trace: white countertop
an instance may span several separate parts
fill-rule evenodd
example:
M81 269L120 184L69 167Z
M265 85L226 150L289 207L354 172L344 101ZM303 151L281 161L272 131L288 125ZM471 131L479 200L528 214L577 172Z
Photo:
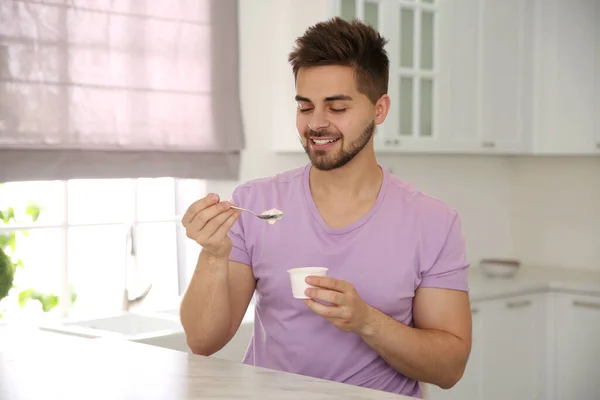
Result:
M485 275L476 263L470 268L469 277L470 296L472 301L478 301L516 295L547 291L568 292L600 296L600 269L576 269L529 266L525 265L520 267L516 275L511 278L490 278Z
M138 399L190 400L201 399L213 399L302 400L365 399L376 400L409 399L409 397L293 374L255 367L233 362L207 357L116 339L85 339L49 333L37 332L0 331L0 341L10 345L0 346L0 399L22 400L39 399L51 400Z
M4 329L0 327L0 399L12 399L16 400L36 398L53 399L176 399L180 400L245 398L252 399L299 399L303 400L354 399L400 399L408 397L287 373L249 366L243 364L116 339L87 339L32 330ZM470 294L472 302L546 291L568 292L600 296L600 269L592 270L523 266L513 278L490 278L485 276L478 266L474 264L469 271Z

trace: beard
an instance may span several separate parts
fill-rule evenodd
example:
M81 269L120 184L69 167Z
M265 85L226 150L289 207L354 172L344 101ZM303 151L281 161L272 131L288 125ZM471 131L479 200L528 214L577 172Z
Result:
M330 151L322 150L312 150L309 145L310 137L340 137L339 132L321 131L318 132L310 129L305 132L305 136L307 139L307 144L302 143L305 151L314 167L322 171L330 171L344 166L358 155L367 145L373 136L375 129L375 124L372 120L358 138L349 144L348 148L344 148L343 136L340 140L342 147L338 152L334 154Z

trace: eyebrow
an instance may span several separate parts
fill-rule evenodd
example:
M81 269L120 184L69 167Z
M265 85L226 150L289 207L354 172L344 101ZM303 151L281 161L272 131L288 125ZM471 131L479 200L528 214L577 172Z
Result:
M335 96L330 96L325 98L324 100L325 102L342 101L350 101L354 100L350 96L346 95L333 95ZM302 96L296 95L294 100L301 102L312 102L311 100L307 98Z

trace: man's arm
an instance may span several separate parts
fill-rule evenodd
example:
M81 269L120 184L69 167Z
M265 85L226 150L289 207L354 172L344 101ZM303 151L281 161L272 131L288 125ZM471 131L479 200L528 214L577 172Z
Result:
M414 328L405 325L371 307L368 308L364 326L358 333L364 341L394 368L401 373L412 379L434 384L444 389L452 388L463 375L471 348L471 311L467 292L433 288L423 288L416 291L413 308Z
M220 258L214 257L202 251L194 274L183 298L180 309L182 324L185 330L187 343L193 353L208 356L220 350L230 341L237 331L248 307L256 286L256 282L250 266Z
M463 375L470 352L472 327L470 304L468 293L466 249L459 216L455 211L447 212L442 210L427 214L428 223L424 226L434 228L424 233L428 239L422 243L422 280L416 289L413 304L413 317L414 327L409 327L369 307L364 328L360 330L361 337L391 365L400 372L413 379L437 385L444 389L452 388ZM445 224L446 229L440 229Z
M251 260L246 250L242 223L239 212L230 207L230 202L221 202L218 195L211 194L191 204L182 219L182 223L186 229L187 236L195 241L202 247L195 271L180 306L180 316L188 345L195 354L210 355L218 351L230 341L239 327L255 289L256 283L250 264Z
M363 301L352 284L329 277L308 277L306 282L319 288L307 290L307 295L314 300L305 300L306 305L342 330L356 333L397 371L412 379L434 384L446 390L455 385L463 375L470 352L472 324L467 281L467 263L465 259L465 245L457 212L442 215L431 213L432 223L423 225L436 227L423 244L422 258L424 267L421 276L422 280L416 289L413 304L413 315L414 327L406 326L374 308ZM448 227L442 236L437 226L445 220ZM315 300L330 302L332 306L323 305Z
M330 277L307 277L307 283L317 287L307 289L306 294L311 298L304 301L307 306L343 331L356 333L375 351L395 369L402 374L412 379L434 384L444 389L449 389L459 381L464 372L471 348L471 314L468 293L464 291L430 288L417 289L413 306L413 318L415 327L406 326L364 302L350 283ZM314 300L329 302L331 306L320 303Z

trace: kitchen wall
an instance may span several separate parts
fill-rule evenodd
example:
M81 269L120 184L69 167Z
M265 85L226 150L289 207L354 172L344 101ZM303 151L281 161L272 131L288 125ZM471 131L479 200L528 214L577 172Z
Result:
M540 265L600 269L600 157L506 157L484 156L394 155L380 157L380 161L400 177L415 184L425 191L448 202L460 211L467 240L470 261L474 263L481 257L518 257L527 263ZM272 78L289 71L291 85L291 71L287 65L287 55L293 43L274 33L274 27L281 22L278 18L285 9L285 0L240 0L241 74L241 97L247 144L242 160L241 181L269 175L305 164L308 160L302 155L279 155L272 152L272 143L274 135L296 135L293 121L288 125L274 123L273 109L283 101L289 101L292 108L293 100L287 96L286 88L272 82ZM228 198L237 182L209 182L208 189ZM316 6L323 0L306 0L307 7Z
M587 157L542 158L524 157L513 160L512 169L512 184L511 215L512 235L516 253L524 261L537 264L600 269L600 157Z

